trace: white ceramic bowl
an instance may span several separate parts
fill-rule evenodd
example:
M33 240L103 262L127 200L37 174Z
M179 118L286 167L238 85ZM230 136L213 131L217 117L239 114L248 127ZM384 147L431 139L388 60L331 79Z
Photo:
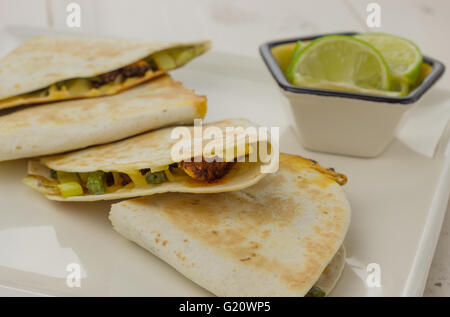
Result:
M303 146L308 149L317 151L364 157L374 157L380 155L387 147L394 138L395 131L403 114L420 100L421 96L437 81L444 71L444 65L437 60L424 56L423 61L431 66L431 70L419 86L414 89L410 94L404 97L391 97L322 89L306 88L293 85L288 82L271 52L273 47L298 41L309 41L328 34L270 42L260 45L260 53L269 70L279 86L282 92L289 100L297 125ZM357 33L343 33L348 35L352 35Z

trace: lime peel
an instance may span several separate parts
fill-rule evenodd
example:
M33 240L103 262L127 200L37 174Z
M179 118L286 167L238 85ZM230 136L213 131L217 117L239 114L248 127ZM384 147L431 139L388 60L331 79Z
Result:
M391 74L396 77L401 78L412 86L416 84L418 79L423 59L421 52L417 45L410 40L390 34L382 33L364 33L355 35L355 38L362 40L370 44L380 51L389 66Z

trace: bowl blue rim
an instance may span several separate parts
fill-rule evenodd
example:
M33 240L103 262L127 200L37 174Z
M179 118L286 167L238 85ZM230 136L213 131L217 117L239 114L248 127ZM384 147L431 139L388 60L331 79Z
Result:
M309 94L325 96L357 99L378 102L382 102L400 104L410 104L419 100L424 93L429 90L445 71L445 67L443 63L431 57L423 56L423 61L432 67L431 71L422 82L422 83L406 96L400 97L394 97L348 92L333 90L310 88L297 86L290 84L271 53L272 48L279 45L299 41L309 41L327 35L355 35L359 32L343 32L341 33L329 33L311 36L285 39L266 42L259 47L260 54L264 62L277 83L283 90L294 93Z

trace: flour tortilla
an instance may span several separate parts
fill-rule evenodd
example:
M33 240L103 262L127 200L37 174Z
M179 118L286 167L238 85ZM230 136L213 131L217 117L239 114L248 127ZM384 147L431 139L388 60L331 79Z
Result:
M149 82L117 95L100 98L67 101L26 108L0 117L0 161L54 154L118 140L161 127L177 124L192 124L194 119L204 117L206 110L206 97L196 95L193 91L186 88L179 82L175 82L166 74Z
M188 278L218 296L304 296L316 282L329 294L343 269L345 253L340 249L349 226L351 214L350 207L343 190L328 174L320 172L312 162L299 156L281 154L279 172L267 176L253 186L234 192L204 195L166 193L158 196L144 197L113 204L109 217L115 230L126 238L138 244L166 262Z
M50 170L81 173L98 171L111 172L126 172L149 168L154 172L161 170L167 170L169 165L190 159L192 155L182 156L176 161L172 159L171 151L173 146L181 140L170 137L174 128L170 127L145 133L122 141L90 148L61 155L49 156L30 161L29 168L29 176L23 181L29 186L45 194L50 200L71 201L90 201L126 198L170 192L209 193L223 192L237 190L253 185L266 175L260 171L263 164L260 160L256 162L245 161L236 163L225 176L211 183L195 180L186 175L182 175L176 179L155 185L147 183L143 186L125 187L113 192L100 195L92 195L86 194L78 196L72 196L65 198L58 194L50 194L38 176L42 176L42 170ZM245 119L232 119L211 123L202 127L205 129L211 126L220 128L224 132L227 127L252 127L256 125ZM267 146L270 150L270 143L267 139L251 140L245 136L245 131L236 131L232 134L251 148L256 150L258 146ZM225 148L233 150L235 154L232 158L243 156L247 153L238 153L233 145L225 143L226 137L224 133L222 140ZM204 138L203 147L212 141ZM193 127L189 127L190 132L194 136Z
M150 43L139 41L116 39L96 38L77 36L45 35L33 39L24 43L0 60L0 109L12 107L24 104L29 104L88 97L93 97L117 93L162 74L166 71L159 70L148 72L144 76L125 81L123 85L116 89L85 92L81 95L74 96L57 94L47 96L37 93L24 99L15 97L49 87L51 85L65 80L81 78L89 78L115 70L134 63L160 51L177 48L195 48L195 53L191 59L205 52L211 47L209 41L188 43Z
M345 267L346 249L344 245L342 245L337 252L317 281L314 286L319 288L324 291L327 295L333 290Z

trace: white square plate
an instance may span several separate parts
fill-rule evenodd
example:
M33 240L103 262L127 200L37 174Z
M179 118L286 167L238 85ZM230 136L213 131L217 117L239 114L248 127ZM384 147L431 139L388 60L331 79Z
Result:
M281 94L261 61L253 58L211 52L179 70L173 72L173 77L208 97L207 122L235 117L246 117L260 124L280 127L281 150L315 159L325 166L332 167L348 176L349 181L345 188L353 210L352 221L345 243L347 250L347 267L331 296L384 296L421 295L440 231L450 187L450 160L443 157L427 158L412 151L397 140L377 159L365 159L310 152L302 148L286 99ZM48 295L149 296L210 296L211 294L187 279L157 258L114 232L107 217L111 202L79 203L65 203L49 201L20 182L26 173L26 160L0 163L0 200L2 204L0 211L0 284L3 288L3 294L27 294L31 292ZM66 283L69 263L79 263L82 269L81 287L69 288ZM381 287L367 287L368 274L367 267L371 263L377 263L381 270Z

